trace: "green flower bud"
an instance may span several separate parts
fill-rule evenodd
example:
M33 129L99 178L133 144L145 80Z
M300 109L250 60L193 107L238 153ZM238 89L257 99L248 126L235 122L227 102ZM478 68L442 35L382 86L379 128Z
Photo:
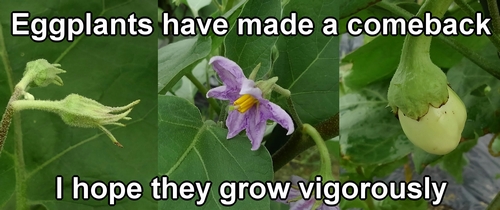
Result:
M34 96L31 94L27 92L23 92L23 96L25 100L35 100Z
M111 124L115 125L124 126L123 124L116 122L122 119L126 120L130 120L130 118L126 117L130 112L134 106L141 101L137 100L125 106L119 107L111 107L103 105L96 101L76 94L71 94L61 101L61 107L60 114L63 120L66 124L78 127L96 127L99 125L107 125Z
M35 109L47 111L59 114L63 121L67 124L71 126L86 128L99 128L111 139L113 143L120 147L123 147L108 130L103 125L112 125L125 126L124 124L117 122L120 120L130 120L131 118L126 116L131 112L133 106L137 105L141 100L137 100L125 106L119 107L111 107L103 105L96 101L76 94L71 94L61 101L28 100L18 100L11 103L15 111L20 111L26 109Z
M43 87L47 86L50 84L55 84L61 86L63 85L63 81L57 74L63 73L67 72L57 67L62 67L58 64L50 64L47 60L43 59L39 59L37 60L28 62L26 66L26 70L23 74L24 77L30 78L33 83L38 86Z

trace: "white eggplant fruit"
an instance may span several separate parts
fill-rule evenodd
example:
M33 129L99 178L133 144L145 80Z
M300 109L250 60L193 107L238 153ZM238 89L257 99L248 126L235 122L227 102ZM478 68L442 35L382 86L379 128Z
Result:
M428 112L422 117L418 121L410 118L404 115L401 110L398 110L398 115L400 123L405 134L412 143L418 147L429 153L437 155L444 155L454 150L458 145L460 141L462 132L464 128L467 117L466 109L464 104L457 94L448 86L449 99L445 104L438 108L430 106Z

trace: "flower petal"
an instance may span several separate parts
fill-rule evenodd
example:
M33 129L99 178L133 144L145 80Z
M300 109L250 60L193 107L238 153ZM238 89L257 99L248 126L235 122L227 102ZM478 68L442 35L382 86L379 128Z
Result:
M293 134L294 130L294 126L292 118L288 115L288 113L279 106L265 99L261 99L259 108L261 113L262 113L265 118L265 120L269 119L274 121L281 125L284 128L288 130L287 135Z
M319 210L340 210L339 206L338 205L336 206L328 206L325 204L321 204L323 205L319 205L321 206L316 209Z
M306 200L302 199L295 202L290 203L290 210L311 210L316 200L312 198L308 200Z
M293 175L292 174L291 179L292 185L298 186L298 182L301 181L305 183L306 184L309 182L305 179L299 176Z
M239 96L239 94L237 90L230 89L226 86L218 86L220 87L213 88L208 91L206 95L207 98L211 97L212 98L216 98L222 100L228 100L232 101L236 100Z
M255 151L256 150L260 147L262 140L264 136L266 125L266 120L262 120L261 114L257 107L251 107L253 108L249 109L246 113L248 117L247 120L247 125L246 132L252 144L252 146L251 150Z
M241 89L239 93L240 95L249 94L253 96L255 98L259 100L263 99L262 95L262 91L259 88L255 87L255 82L251 80L244 78L241 83Z
M210 59L209 64L211 64L212 65L214 70L216 71L223 83L231 89L235 89L235 88L239 89L240 84L241 86L241 81L239 81L243 78L246 78L241 68L233 61L221 56L215 56Z
M300 196L302 196L299 190L292 187L291 187L286 199L287 200L283 200L278 198L276 201L279 202L287 204L289 200L294 199ZM292 174L291 179L292 186L298 186L298 181L302 181L306 183L308 182L300 176L293 175Z
M286 199L284 200L283 200L278 197L275 201L278 202L286 204L289 204L288 200L289 201L293 199L296 199L297 197L301 197L301 193L300 192L298 189L290 188L290 190L288 194Z
M299 190L292 188L291 187L288 195L287 200L293 199L298 197L302 195L301 194Z
M247 127L247 120L248 116L247 113L241 113L236 110L232 110L234 111L230 111L226 120L226 126L228 127L228 131L227 138L228 139L232 138L237 135L243 130Z

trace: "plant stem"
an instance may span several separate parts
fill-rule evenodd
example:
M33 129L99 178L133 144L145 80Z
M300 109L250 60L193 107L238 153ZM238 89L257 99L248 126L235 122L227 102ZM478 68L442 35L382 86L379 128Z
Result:
M376 208L374 204L373 199L370 192L368 192L365 200L364 201L366 205L367 205L369 210L376 210ZM363 168L361 166L357 166L359 167L356 167L356 173L365 179L367 179L366 174L365 175Z
M441 34L436 38L438 38L456 50L471 61L484 70L498 79L500 79L500 69L495 65L494 65L488 60L483 57L477 53L462 45L455 40L451 38L445 36ZM391 12L397 15L404 17L405 19L409 19L413 17L413 14L412 14L400 7L394 4L382 1L376 5Z
M287 97L287 104L291 113L292 117L297 125L298 130L299 129L303 127L303 124L299 116L294 107L293 102L291 98L292 97Z
M11 106L9 105L11 101L12 101L14 96L11 96L11 97L6 107L6 109L4 113L0 122L0 156L3 149L3 146L8 133L8 132L11 122L13 115L13 110ZM8 81L9 88L12 93L14 93L14 87L12 79L12 72L11 68L9 64L8 56L5 45L5 41L4 41L2 28L0 25L0 56L2 60Z
M14 116L14 127L15 143L16 167L15 171L16 183L16 209L21 210L25 210L29 209L27 204L26 191L27 187L26 182L26 174L24 156L23 143L21 126L20 113L15 111Z
M450 46L452 47L466 57L471 61L496 78L500 80L500 69L495 66L491 61L487 59L475 52L457 42L456 40L448 38L444 36L441 35L437 38L439 38Z
M289 98L291 97L291 92L289 90L282 87L276 84L273 87L273 91L274 91L280 94L281 95L286 97Z
M168 92L172 94L174 96L176 96L175 92L171 91L173 90L168 90Z
M10 98L5 111L0 122L0 155L2 151L4 143L5 143L12 119L14 116L14 109L12 105L12 103L18 99L22 94L22 91L19 89L17 87Z
M316 144L320 156L320 160L321 164L319 174L323 176L323 177L326 181L331 180L333 180L332 164L331 162L330 155L328 151L328 149L323 139L319 133L314 127L309 124L303 124L303 129L304 133L306 133L313 139Z
M25 87L16 85L15 88L12 78L12 70L10 65L3 35L2 27L0 25L0 53L8 81L9 87L12 94L6 107L6 110L2 117L0 124L0 155L10 126L12 118L14 122L15 151L15 183L16 209L20 210L24 210L28 209L26 195L26 183L25 179L26 175L24 158L22 132L21 123L20 119L21 119L20 113L15 113L10 103L18 99L24 91ZM20 84L26 83L24 82Z
M54 101L27 100L18 100L23 94L26 88L33 79L26 74L21 80L14 88L12 95L9 100L4 113L0 122L0 155L3 148L3 146L8 133L12 118L16 115L15 111L19 111L25 109L40 109L40 107L47 108L41 110L51 111L55 109L51 105Z
M194 75L193 76L192 72L188 72L185 76L196 86L198 90L205 98L208 91L202 83L198 81ZM208 101L212 107L213 107L216 112L220 112L220 110L221 110L219 105L215 99L213 98L207 98Z
M371 195L371 193L367 193L366 199L365 202L370 210L376 210L376 209L373 199Z
M413 171L411 167L409 161L410 163L409 159L408 161L404 166L404 172L405 182L408 183L412 180L413 176Z
M488 8L490 15L492 19L492 22L494 34L499 34L500 32L500 14L498 8L497 0L487 0Z
M404 65L404 62L423 62L419 59L414 58L428 59L430 62L430 50L431 42L433 37L421 35L422 36L416 36L406 35L402 50L401 59L400 65ZM427 12L432 12L432 15L439 18L443 16L447 10L449 6L454 0L427 0L420 8L416 15L419 19L424 19L424 14ZM403 59L409 57L413 59Z
M219 3L217 0L212 0L213 3L217 6L218 10L222 10L222 5L220 4Z
M287 142L280 148L272 154L273 169L275 172L277 171L304 151L315 145L315 142L310 138L306 135L303 135L303 129L297 129L287 140L282 140ZM321 134L323 139L330 139L339 135L339 115L339 113L313 127Z
M34 110L39 110L51 112L56 113L58 113L60 101L40 100L16 100L11 103L11 105L14 109L16 111L20 111L29 109Z
M455 0L455 2L467 15L472 17L475 16L476 11L465 1L467 0ZM491 35L493 36L487 36L496 48L500 51L500 38L497 31L493 31L495 32ZM497 11L498 13L498 9L497 7ZM496 0L495 1L496 3ZM491 17L491 14L490 15Z

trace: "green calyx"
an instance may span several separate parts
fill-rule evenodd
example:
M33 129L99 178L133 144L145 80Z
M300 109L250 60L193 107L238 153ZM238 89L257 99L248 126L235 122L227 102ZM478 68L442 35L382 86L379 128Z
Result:
M257 81L255 85L261 90L264 97L265 98L269 99L272 92L274 86L275 86L278 79L278 77L273 77L267 80L263 80Z
M413 59L409 62L401 62L390 83L388 91L388 97L389 105L394 113L397 113L400 109L404 115L410 118L417 120L426 115L430 106L438 108L448 101L447 78L443 71L429 60L425 58L423 59Z
M255 86L261 90L264 98L269 99L271 96L272 91L274 91L285 97L290 97L291 94L289 90L285 89L275 83L278 81L278 77L273 77L266 80L260 80L255 83ZM250 75L249 74L249 79L254 81L259 69L260 69L261 64L259 63L252 71Z

